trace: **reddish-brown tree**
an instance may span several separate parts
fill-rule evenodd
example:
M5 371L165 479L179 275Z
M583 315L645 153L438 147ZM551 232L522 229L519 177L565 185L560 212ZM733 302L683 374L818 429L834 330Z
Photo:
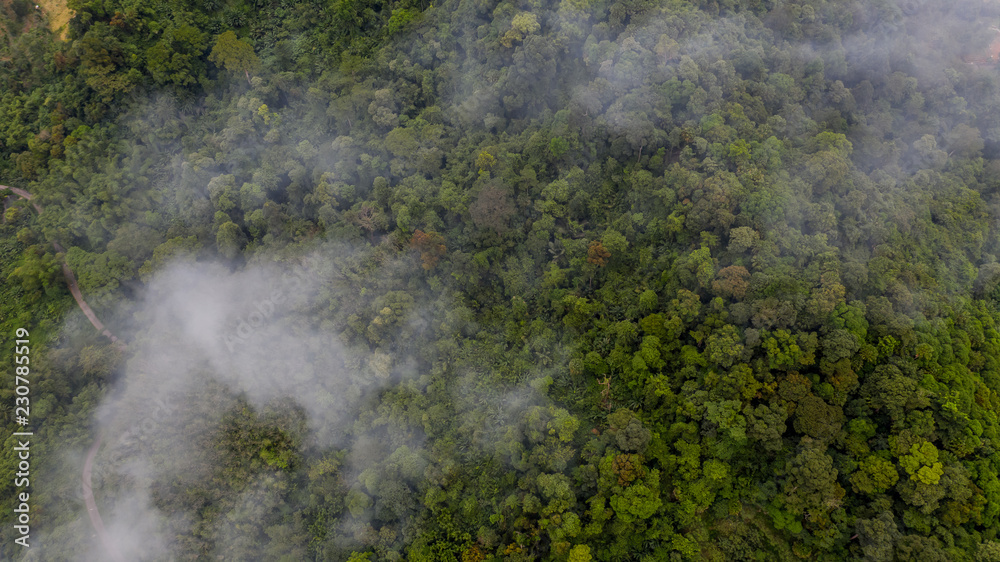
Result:
M444 238L439 234L435 232L424 232L418 229L414 232L410 242L410 247L420 252L422 263L422 267L426 270L433 269L439 261L446 253L446 247L444 243Z
M606 250L602 243L599 241L595 240L590 243L588 250L587 262L598 266L599 267L604 267L607 263L607 261L611 256L610 252Z

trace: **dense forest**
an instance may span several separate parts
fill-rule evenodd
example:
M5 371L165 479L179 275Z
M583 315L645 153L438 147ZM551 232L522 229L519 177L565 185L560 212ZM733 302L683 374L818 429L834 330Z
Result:
M3 0L0 11L0 183L32 192L43 213L5 188L0 238L0 409L5 432L0 467L0 559L38 561L113 559L91 528L80 487L84 455L101 436L92 479L97 504L118 554L126 560L699 561L779 560L1000 561L1000 136L1000 69L988 55L1000 24L1000 1L895 0L69 0L67 7ZM13 335L19 327L31 331L32 547L14 544L16 442ZM69 295L63 259L95 312L127 345L117 345L93 329Z

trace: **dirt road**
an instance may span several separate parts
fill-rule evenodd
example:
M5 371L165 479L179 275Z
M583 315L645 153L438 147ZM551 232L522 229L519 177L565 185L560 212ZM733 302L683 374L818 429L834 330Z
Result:
M85 301L79 288L74 274L65 258L66 251L57 241L53 241L53 246L56 251L64 255L62 262L62 271L67 282L68 287L78 306L88 319L93 326L101 333L122 348L124 348L124 343L120 342L119 338L110 332L97 317L91 308ZM43 209L38 203L33 200L34 196L25 190L18 188L0 185L0 189L9 189L15 194L29 201L39 214L43 213Z
M125 562L123 558L106 532L103 521L97 508L92 488L92 471L94 459L102 442L102 438L99 436L89 450L83 468L81 482L85 503L92 526L106 552L114 562Z
M92 471L94 460L102 442L99 434L96 440L89 450L83 467L81 482L85 503L91 523L108 556L115 562L125 562L108 535L104 527L92 490ZM103 325L83 298L74 274L65 258L66 250L57 242L53 241L53 246L57 252L63 255L62 270L70 291L78 306L95 328L119 347L124 350L125 344L114 335ZM0 189L8 189L18 196L28 200L40 215L44 209L35 201L32 194L23 189L0 185Z

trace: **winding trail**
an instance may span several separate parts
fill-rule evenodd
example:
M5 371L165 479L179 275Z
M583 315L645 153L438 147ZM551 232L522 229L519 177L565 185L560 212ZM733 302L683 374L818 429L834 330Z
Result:
M85 503L91 523L108 556L115 562L126 562L107 534L94 497L92 487L92 473L93 463L102 441L99 432L97 438L89 450L82 471L81 484ZM126 345L106 328L83 298L74 274L65 257L66 250L57 242L53 241L53 248L62 255L62 270L71 294L81 310L96 329L111 340L120 350L124 350ZM7 189L30 203L40 215L43 211L42 206L34 200L34 196L28 191L18 188L0 185L0 190Z
M82 294L79 288L74 274L64 256L62 263L62 270L68 286L71 293L79 307L94 327L114 343L123 351L126 345L122 342L103 325L83 298ZM54 248L65 256L66 250L57 242L53 241Z
M107 554L116 562L124 562L124 559L107 533L95 501L92 488L92 472L93 462L103 439L98 433L98 437L89 450L83 467L81 483L89 518L94 529Z
M124 349L124 343L106 328L83 298L74 274L65 257L66 249L56 241L52 241L53 246L57 252L63 254L62 265L62 271L67 282L68 287L78 306L95 328L114 343L118 345L120 349ZM34 196L30 193L23 189L0 185L0 189L7 189L22 198L29 201L39 215L43 212L42 206L34 200Z

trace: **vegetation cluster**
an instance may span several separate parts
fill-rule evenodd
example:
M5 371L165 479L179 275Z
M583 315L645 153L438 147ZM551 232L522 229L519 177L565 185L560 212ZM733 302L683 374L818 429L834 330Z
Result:
M1000 4L978 0L559 0L202 0L69 0L74 14L64 41L41 25L25 26L25 2L2 3L5 35L0 50L0 180L34 192L44 214L10 197L0 228L0 332L31 329L39 487L36 525L46 540L39 552L14 551L9 509L0 515L0 558L70 560L93 540L61 455L92 443L92 415L132 364L74 313L51 240L59 240L87 299L114 333L148 339L136 302L166 264L222 263L236 271L276 262L289 268L317 254L342 273L326 279L302 326L331 330L348 351L347 368L380 383L361 397L338 446L317 446L304 411L281 401L259 407L214 386L169 423L197 431L212 456L186 480L157 482L153 499L176 560L636 560L1000 561L1000 83L996 68L961 61L991 42ZM0 504L12 506L15 460L10 442L0 449ZM94 486L106 502L130 488L128 476L109 474ZM0 391L5 435L12 433L13 389L6 383ZM223 408L221 423L199 426L198 409ZM10 370L11 346L0 350L0 363ZM350 244L350 251L331 251L330 240Z

